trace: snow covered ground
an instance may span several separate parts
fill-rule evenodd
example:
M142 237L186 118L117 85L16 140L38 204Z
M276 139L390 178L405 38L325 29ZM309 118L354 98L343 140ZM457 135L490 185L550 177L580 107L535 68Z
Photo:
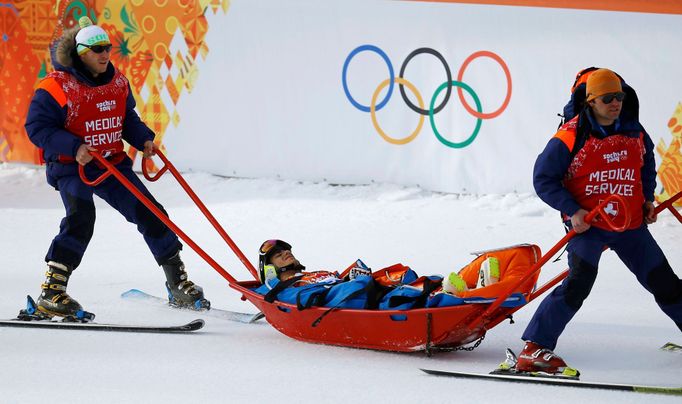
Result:
M95 235L82 264L71 278L68 291L103 323L172 324L205 317L206 327L192 335L162 335L0 328L0 402L15 403L229 402L458 402L557 402L680 403L679 397L452 379L423 375L418 367L487 372L503 360L505 348L521 349L520 336L540 298L515 314L516 324L503 323L490 331L480 347L472 352L440 353L429 359L423 353L401 354L302 343L284 336L263 321L249 325L127 301L118 296L127 289L138 288L162 297L164 278L135 228L99 199ZM419 189L388 185L344 186L269 180L227 179L194 172L185 177L248 257L255 262L260 242L271 237L292 242L296 256L310 269L342 269L359 256L374 269L402 261L421 274L446 274L463 266L473 258L468 252L531 241L547 251L564 234L556 212L530 194L472 196L436 194ZM666 341L682 342L681 334L611 251L601 261L600 273L592 294L560 340L557 352L583 373L582 380L682 386L682 356L657 350ZM58 194L44 183L44 170L0 163L0 248L3 264L0 299L1 318L15 317L28 294L37 296L45 271L43 257L64 213ZM248 273L169 175L149 187L177 223L238 279L249 279ZM183 254L191 279L203 287L214 307L245 312L256 312L210 267L187 247ZM652 230L678 274L682 274L681 227L670 214L663 214ZM565 259L544 269L540 281L550 279L565 267Z

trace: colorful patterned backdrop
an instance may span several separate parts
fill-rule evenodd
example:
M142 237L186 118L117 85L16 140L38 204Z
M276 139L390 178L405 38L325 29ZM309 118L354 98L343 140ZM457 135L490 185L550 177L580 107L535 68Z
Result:
M662 188L661 193L656 196L659 202L664 200L682 190L682 155L681 151L682 137L682 103L679 103L668 123L668 127L672 136L670 143L668 146L662 138L656 148L659 158L662 162L658 170L658 180L659 184Z
M108 33L113 45L112 61L129 79L134 92L140 117L158 134L156 140L160 145L169 124L177 125L181 118L175 107L185 91L190 93L199 75L198 62L207 58L209 51L205 38L208 29L207 14L226 13L231 0L78 0L74 1L54 0L17 0L6 2L0 1L0 162L16 162L39 163L38 150L29 142L23 126L35 85L52 69L49 45L61 36L63 30L73 27L81 16L87 15ZM134 157L134 150L128 153Z
M175 106L184 92L190 93L199 75L199 62L207 60L210 45L204 41L209 27L206 15L226 14L230 5L230 0L36 0L0 0L0 162L16 162L39 163L38 151L28 140L23 125L34 87L52 68L49 50L50 44L61 36L63 29L72 27L81 16L87 15L108 32L113 44L112 61L130 79L141 117L157 134L157 143L161 143L169 124L177 126L181 118ZM682 102L676 108L668 123L671 137L664 135L656 149L659 159L659 186L657 198L662 200L682 189Z

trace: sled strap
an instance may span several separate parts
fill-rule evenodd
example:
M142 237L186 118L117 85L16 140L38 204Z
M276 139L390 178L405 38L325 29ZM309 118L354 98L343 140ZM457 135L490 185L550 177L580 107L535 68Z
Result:
M423 308L429 295L441 285L441 282L436 282L426 277L423 284L423 289L421 293L417 296L400 296L402 295L391 296L389 299L389 307L393 308L408 303L414 302L412 308Z
M330 289L321 284L317 284L323 287L323 288L309 296L305 303L302 302L302 293L296 294L296 301L297 309L300 311L316 306L323 306L327 294L329 293Z
M344 298L334 306L327 310L314 321L310 326L315 327L322 321L322 319L332 312L340 308L342 304L349 300L353 299L365 293L368 295L367 302L365 309L375 309L377 302L377 290L375 280L371 279L364 288L355 291Z
M264 300L269 303L273 303L276 299L278 294L285 289L292 285L298 281L303 278L303 274L298 276L295 276L285 281L280 281L270 290L264 295Z

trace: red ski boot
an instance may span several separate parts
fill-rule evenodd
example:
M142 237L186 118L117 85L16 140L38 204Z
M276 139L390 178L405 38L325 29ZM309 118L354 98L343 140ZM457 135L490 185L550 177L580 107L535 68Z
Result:
M518 372L541 373L545 374L570 377L577 377L580 373L575 369L568 367L563 359L550 350L528 340L519 356L515 368Z

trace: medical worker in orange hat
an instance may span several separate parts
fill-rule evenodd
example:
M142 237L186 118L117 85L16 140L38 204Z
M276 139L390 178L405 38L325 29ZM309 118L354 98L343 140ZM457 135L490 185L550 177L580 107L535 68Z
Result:
M673 270L646 226L656 223L653 200L656 178L653 142L640 123L638 117L639 103L635 92L613 70L597 69L590 72L586 82L584 106L575 117L564 124L549 142L536 161L533 176L535 190L542 200L563 214L566 224L579 234L568 242L569 273L566 279L543 300L523 334L525 345L516 365L517 370L576 376L580 372L567 366L563 359L553 352L559 337L588 296L596 279L598 264L605 246L613 250L638 281L652 296L660 308L682 331L682 282ZM610 206L608 212L615 223L621 220L626 210L632 218L628 228L621 233L611 231L604 222L585 223L585 215L611 194L621 195L626 206Z

